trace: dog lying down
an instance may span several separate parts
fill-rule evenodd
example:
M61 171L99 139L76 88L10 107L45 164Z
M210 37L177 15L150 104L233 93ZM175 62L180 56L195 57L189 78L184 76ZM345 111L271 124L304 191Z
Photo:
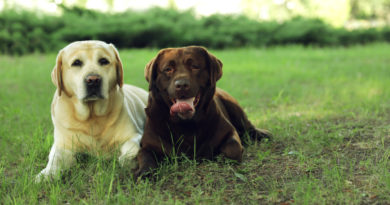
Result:
M149 84L149 97L148 104L145 110L147 115L144 133L141 142L141 149L137 157L139 166L135 173L135 177L143 176L151 170L157 167L157 163L165 157L174 154L184 154L192 158L194 154L198 158L211 159L220 154L226 157L240 162L242 158L243 148L241 141L246 133L253 139L269 138L271 136L268 131L255 128L248 119L243 110L235 99L223 90L216 88L216 82L222 77L222 62L202 47L191 46L180 48L170 48L161 50L156 57L149 62L145 69L145 76Z
M119 162L123 165L126 161L131 165L136 163L134 159L140 148L139 144L143 131L145 119L144 109L147 103L148 93L140 88L123 84L123 68L118 52L114 46L101 41L80 41L72 43L59 51L55 67L52 72L52 81L57 87L51 106L51 114L54 127L54 143L51 149L47 166L37 175L36 180L38 182L49 177L56 177L62 169L70 168L75 161L75 153L88 151L97 154L112 153L116 148L120 148Z

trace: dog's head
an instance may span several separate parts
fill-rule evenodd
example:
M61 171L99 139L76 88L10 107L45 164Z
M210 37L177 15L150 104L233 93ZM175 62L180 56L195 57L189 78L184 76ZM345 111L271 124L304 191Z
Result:
M169 107L171 117L181 120L188 120L193 118L200 109L207 107L215 92L216 82L222 75L222 65L221 61L207 51L205 48L197 46L188 46L190 47L162 49L157 56L148 63L145 68L145 75L146 79L149 83L149 89L154 99L162 102Z
M52 81L57 87L59 97L64 93L68 96L71 97L75 96L79 101L89 102L101 99L107 99L109 96L109 91L117 86L123 87L123 70L121 61L118 52L114 46L101 41L77 41L60 50L57 57L56 64L52 72Z

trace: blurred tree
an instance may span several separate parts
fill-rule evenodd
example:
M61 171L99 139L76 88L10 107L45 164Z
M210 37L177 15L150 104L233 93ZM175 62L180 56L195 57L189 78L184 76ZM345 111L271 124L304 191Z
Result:
M243 9L246 15L256 19L267 20L274 20L283 21L291 18L297 16L320 18L335 26L343 26L345 22L351 19L381 19L390 22L390 0L329 0L325 1L317 0L242 0Z
M297 16L309 17L314 18L320 18L333 25L338 26L342 26L347 19L348 21L350 8L349 5L349 0L329 0L325 1L315 0L242 0L243 8L244 12L249 16L255 18L265 20L274 20L283 21L291 18Z
M8 8L8 0L3 0L3 8L4 10Z
M390 0L351 0L351 14L352 18L357 19L385 19L389 20L390 16Z
M79 7L84 8L86 7L88 0L77 0L75 5Z
M168 8L176 10L178 10L178 7L175 0L169 0L168 3Z
M112 11L114 6L114 1L116 0L105 0L108 6L108 10L111 11Z

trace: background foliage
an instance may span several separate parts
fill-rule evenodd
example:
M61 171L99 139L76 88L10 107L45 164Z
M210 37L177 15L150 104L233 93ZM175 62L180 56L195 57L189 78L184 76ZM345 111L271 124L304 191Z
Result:
M172 9L153 8L143 12L130 11L119 13L106 13L74 7L72 8L62 7L63 11L61 16L53 16L46 14L39 14L21 10L6 10L0 13L0 45L1 53L12 54L24 54L34 52L45 52L58 50L69 42L79 40L96 39L114 43L118 48L164 47L180 46L194 44L202 45L211 48L256 47L292 44L297 44L323 46L362 44L378 41L390 41L390 28L379 29L375 28L355 30L351 31L341 28L335 28L318 19L296 17L281 23L274 21L260 22L249 18L243 15L214 15L198 18L191 10L183 11Z

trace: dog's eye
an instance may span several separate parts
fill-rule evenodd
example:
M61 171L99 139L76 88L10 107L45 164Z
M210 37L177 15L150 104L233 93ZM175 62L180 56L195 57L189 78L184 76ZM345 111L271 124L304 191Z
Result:
M99 64L102 65L106 65L110 63L106 58L100 58L99 60Z
M168 67L163 70L163 71L167 73L173 72L173 68L169 67Z
M76 59L72 64L72 66L80 66L81 67L82 66L82 62L78 59Z

